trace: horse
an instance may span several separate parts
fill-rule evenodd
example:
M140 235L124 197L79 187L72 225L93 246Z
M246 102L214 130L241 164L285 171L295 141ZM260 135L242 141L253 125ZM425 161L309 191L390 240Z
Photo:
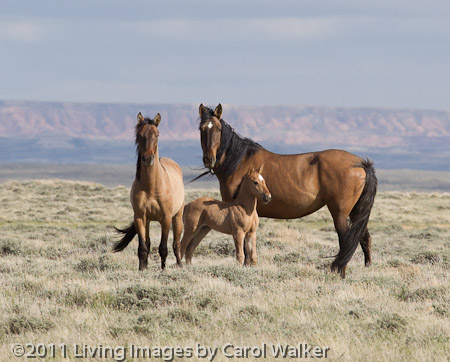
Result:
M221 196L224 201L232 201L238 194L242 178L249 169L261 164L265 165L263 175L272 195L272 202L268 205L258 202L257 211L260 217L283 219L300 218L315 212L325 206L330 211L339 240L339 251L331 265L331 270L338 273L345 279L346 267L360 242L364 255L364 262L367 267L371 264L371 238L367 226L377 190L377 180L372 161L368 159L363 159L346 151L334 149L308 153L284 155L271 152L252 140L241 136L235 132L233 128L222 119L222 107L220 103L214 110L199 104L199 126L204 165L208 170L195 179L209 173L215 174L219 182Z
M161 226L161 241L159 247L159 254L161 258L161 268L164 269L168 253L167 242L171 225L173 224L173 247L178 266L181 266L180 249L180 240L183 227L184 193L184 188L182 171L179 165L169 158L159 158L158 145L159 133L158 129L161 119L159 112L154 119L146 118L145 119L139 111L135 132L136 137L135 141L137 156L136 173L130 194L130 199L134 212L134 222L124 229L115 229L120 233L125 234L122 238L113 248L114 252L122 251L138 233L139 244L138 248L139 270L147 269L150 249L150 221L158 221Z
M256 206L258 200L265 204L269 203L272 197L261 174L263 168L263 164L257 169L250 169L243 178L242 183L236 198L228 202L220 201L207 197L201 197L189 203L185 206L183 219L185 229L181 243L181 257L186 256L186 263L191 264L192 256L195 249L204 237L208 234L211 229L233 236L236 250L236 256L237 262L241 265L254 265L257 263L256 244L256 233L259 222ZM247 252L244 259L244 241Z

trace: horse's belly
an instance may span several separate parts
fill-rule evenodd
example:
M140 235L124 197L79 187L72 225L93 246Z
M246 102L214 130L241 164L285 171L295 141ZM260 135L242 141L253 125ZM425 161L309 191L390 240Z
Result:
M258 202L257 207L258 217L264 217L280 219L289 219L300 218L315 212L324 206L326 203L319 199L313 200L307 200L301 201L293 199L288 201L279 201L272 199L272 201L267 204L265 204Z
M183 177L181 169L174 161L168 158L161 158L161 162L164 166L166 172L168 176L168 182L170 183L170 187L172 198L171 216L173 217L179 212L182 207L184 203L184 188Z

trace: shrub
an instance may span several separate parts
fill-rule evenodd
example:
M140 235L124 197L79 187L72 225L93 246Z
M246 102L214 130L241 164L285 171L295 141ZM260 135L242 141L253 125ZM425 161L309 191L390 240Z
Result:
M407 323L406 319L395 313L393 314L384 316L377 321L377 327L382 330L393 332L400 332L405 330L407 325Z
M22 254L22 246L21 242L10 240L12 239L5 239L0 241L0 255L4 256L9 255L18 255Z
M236 286L243 287L243 288L255 286L260 284L260 279L257 270L254 268L243 268L239 266L235 265L216 265L218 266L213 266L206 269L206 273L213 277L222 278Z
M176 308L168 312L168 316L170 320L178 322L183 322L195 325L205 324L204 323L210 320L209 316L204 312L196 312L180 308Z
M216 293L212 292L199 296L196 299L195 304L198 309L209 309L213 311L217 311L223 304L223 302Z
M165 305L169 305L181 302L185 297L186 292L185 288L181 287L173 288L175 287L160 287L152 286L148 287L140 285L133 285L116 291L116 293L111 304L115 309L125 309L136 308L140 309L156 307Z
M45 318L40 318L25 316L13 316L6 321L6 329L8 334L22 334L29 331L36 332L36 331L45 332L53 328L55 323Z
M403 287L397 295L397 298L402 301L412 302L428 300L437 300L444 299L447 292L445 288L441 287L431 287L419 288L413 291L410 291L404 287Z
M412 262L418 264L437 264L442 262L443 261L443 257L437 253L436 252L426 251L427 252L422 252L418 254L412 258Z

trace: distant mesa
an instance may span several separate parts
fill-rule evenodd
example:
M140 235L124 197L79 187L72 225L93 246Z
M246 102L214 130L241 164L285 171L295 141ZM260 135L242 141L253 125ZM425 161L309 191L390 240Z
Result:
M440 111L390 109L295 106L244 106L224 105L223 118L240 133L261 142L278 143L289 145L302 144L329 144L334 146L369 147L407 147L412 142L436 139L450 141L450 111ZM164 121L161 125L164 129L163 138L171 140L198 140L198 104L127 104L77 103L17 101L2 101L0 105L0 137L34 137L60 136L77 138L129 140L133 139L134 123L138 112L151 116L159 112Z

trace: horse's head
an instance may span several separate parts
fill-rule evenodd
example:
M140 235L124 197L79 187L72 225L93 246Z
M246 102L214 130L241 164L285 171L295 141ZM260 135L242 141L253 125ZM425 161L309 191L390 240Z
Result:
M217 152L220 146L222 127L221 121L222 109L221 103L213 110L200 104L199 109L200 122L201 144L203 152L203 160L204 166L210 169L213 169L216 163Z
M247 172L246 177L249 183L252 194L259 200L266 204L271 201L271 194L266 185L265 180L261 174L263 168L263 164L257 169L251 169Z
M136 140L137 150L145 166L153 165L155 156L157 152L159 132L157 128L161 120L160 114L158 112L153 120L149 118L144 118L140 112L137 116L136 135Z

